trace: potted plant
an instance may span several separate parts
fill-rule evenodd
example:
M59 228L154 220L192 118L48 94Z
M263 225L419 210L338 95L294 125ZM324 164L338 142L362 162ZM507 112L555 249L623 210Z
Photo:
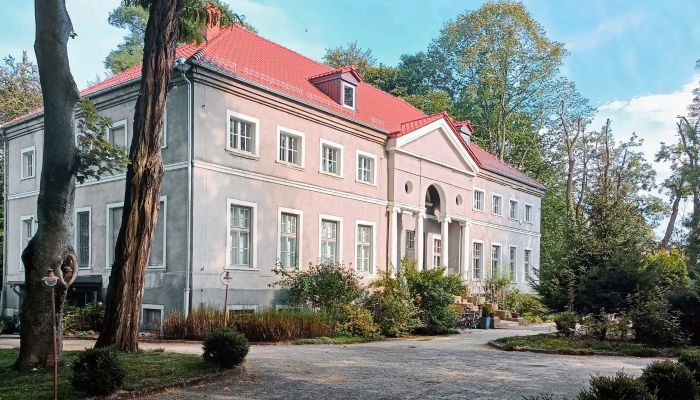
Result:
M492 315L490 310L488 306L484 305L483 304L481 312L480 327L482 329L489 329L491 328L492 320Z

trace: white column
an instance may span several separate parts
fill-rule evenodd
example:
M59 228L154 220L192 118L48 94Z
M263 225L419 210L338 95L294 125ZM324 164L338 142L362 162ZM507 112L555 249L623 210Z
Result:
M470 257L470 224L471 223L467 222L462 225L462 237L463 241L462 246L463 247L462 254L463 255L462 262L462 279L464 282L468 281L469 273Z
M390 223L389 260L391 264L391 272L393 277L398 267L398 215L399 211L400 211L398 207L392 207L390 217L389 223Z
M424 219L427 215L421 210L417 215L416 227L415 236L416 256L417 270L424 270Z
M449 254L448 249L449 238L448 235L449 230L448 228L451 221L449 218L445 217L442 219L441 234L441 261L442 265L447 267L449 265L448 254ZM445 272L447 274L447 268Z

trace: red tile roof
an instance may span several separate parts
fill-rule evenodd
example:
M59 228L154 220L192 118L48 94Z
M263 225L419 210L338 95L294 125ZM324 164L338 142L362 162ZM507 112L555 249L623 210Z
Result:
M200 45L186 44L178 47L176 57L190 58L259 85L386 132L392 137L398 137L442 118L448 122L480 167L538 188L544 187L500 161L474 144L466 144L459 133L459 126L466 124L473 130L469 121L454 122L445 112L429 116L405 101L380 90L360 80L356 93L356 109L352 110L342 106L334 101L311 82L312 78L339 72L350 72L357 73L353 66L340 69L333 69L238 26L231 26L222 29L220 34L211 40ZM141 66L135 66L81 91L82 96L94 94L128 82L137 81L141 74ZM3 125L13 124L39 114L42 110L35 111L9 121Z

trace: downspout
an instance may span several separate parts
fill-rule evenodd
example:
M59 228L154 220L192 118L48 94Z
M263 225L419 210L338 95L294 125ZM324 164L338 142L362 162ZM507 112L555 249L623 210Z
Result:
M193 195L192 197L193 179L192 167L193 159L193 131L192 126L193 120L192 116L193 112L192 108L193 104L192 98L193 94L191 80L187 78L186 73L191 67L185 58L178 58L175 62L175 66L181 73L182 78L187 82L187 144L188 148L187 163L187 177L188 181L187 198L187 234L187 251L185 277L185 286L183 306L184 316L188 317L191 307L191 298L192 264L192 244L193 240L192 223Z
M8 211L7 207L8 201L7 202L8 188L8 172L7 165L8 165L7 142L6 133L3 129L2 133L3 149L3 260L2 258L3 266L3 274L2 287L0 287L0 312L0 316L4 316L6 305L6 291L8 286L7 275L8 271L7 258L7 230L8 222L7 215Z

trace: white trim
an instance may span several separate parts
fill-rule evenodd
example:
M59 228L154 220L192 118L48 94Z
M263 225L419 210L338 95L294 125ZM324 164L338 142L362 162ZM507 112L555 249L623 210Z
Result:
M239 304L235 304L231 305L226 305L226 311L228 312L232 311L249 310L253 310L256 314L258 311L258 305L256 304L245 304L247 305Z
M28 220L32 221L31 227L32 231L32 238L36 234L37 220L35 214L30 215L25 215L20 217L20 233L19 237L20 241L19 261L20 271L24 271L24 267L23 262L21 256L25 248L24 239L25 238L24 231L24 222Z
M501 275L502 274L503 262L503 247L502 243L498 242L491 242L490 244L489 261L489 277L493 277L493 248L494 246L498 246L500 250L499 252L499 256L498 261L499 261L498 270L498 274Z
M524 204L523 213L523 221L528 224L534 224L534 205L530 203L525 202ZM529 206L531 211L530 214L530 219L528 222L527 218L527 214L526 210Z
M472 192L472 210L478 212L485 213L486 201L485 195L486 191L483 189L478 188L474 187ZM477 192L481 192L483 194L482 209L480 209L476 208L476 204L475 197Z
M362 150L356 149L355 166L355 181L362 184L372 186L377 186L378 157L376 155ZM366 182L358 179L359 160L360 156L367 157L373 159L372 182Z
M431 258L431 263L430 268L439 268L444 265L434 265L435 257L436 253L435 252L435 241L438 240L440 241L440 252L438 256L440 257L440 263L442 264L444 260L442 258L443 249L444 243L443 243L441 234L430 234L431 240L430 252Z
M162 195L159 200L163 202L164 212L163 214L165 218L163 221L163 265L150 265L150 252L149 255L149 263L146 269L153 270L163 270L167 269L167 234L167 195ZM154 228L154 230L157 226L157 223Z
M456 136L456 135L452 129L447 123L443 117L433 122L396 139L396 146L401 147L430 133L438 129L440 129L444 137L446 137L449 142L471 170L472 174L476 175L479 171L479 168L476 163L471 157L462 143Z
M250 202L231 198L227 198L226 221L226 262L225 269L236 269L251 270L258 269L257 264L257 222L258 216L257 203ZM231 205L236 205L251 208L252 212L250 235L250 265L249 267L238 265L231 265L230 255L231 251L230 231L231 217Z
M511 276L511 282L513 283L517 283L520 274L518 274L518 246L516 245L509 245L509 272L511 272L512 272L513 276ZM511 254L510 253L511 249L515 249L515 259L514 263L515 263L514 267L516 267L511 271L510 270L510 265L512 261L510 256Z
M538 232L533 232L521 229L509 227L501 225L486 222L477 220L470 220L471 224L476 225L508 231L536 237L540 237L542 235Z
M272 183L316 192L333 196L351 199L377 205L386 206L389 204L386 200L365 196L359 195L352 193L329 189L324 187L305 183L246 170L227 167L199 161L194 161L193 164L196 167L209 170L250 179L258 180Z
M533 265L533 260L534 252L532 248L530 247L523 247L523 269L522 282L527 283L526 279L528 278L532 278L533 277L529 276L532 271ZM528 269L530 273L526 273L525 266L525 252L528 251L530 252L529 268Z
M319 173L333 177L340 178L344 178L344 166L345 162L344 157L344 145L337 143L321 138L320 137L319 146ZM323 146L326 145L339 150L339 155L338 164L339 174L335 174L327 171L323 171Z
M166 104L164 108L163 121L162 127L161 150L167 148L167 120L168 112L167 101L167 97L166 100Z
M321 243L322 225L322 221L325 220L334 221L338 223L337 233L336 240L337 262L342 264L343 260L343 217L325 214L319 214L318 225L318 233L317 237L318 243L318 259L322 258L321 257Z
M164 306L159 304L142 304L141 307L141 314L140 318L139 331L141 331L144 323L143 319L144 317L144 309L155 310L159 310L161 315L160 331L162 334L163 330L163 325L165 317L164 312Z
M503 195L502 195L498 193L492 192L491 207L491 214L497 216L502 217L503 215ZM494 197L496 197L500 198L501 202L499 209L499 213L494 213Z
M37 167L35 146L31 146L21 149L20 166L20 180L32 179L36 177L36 165ZM32 175L24 176L24 157L25 153L29 153L32 152Z
M486 269L485 262L485 252L484 254L485 246L485 241L477 239L471 239L471 248L470 250L471 258L470 262L472 279L474 281L480 281L484 279L485 267ZM474 256L474 246L475 242L481 244L481 258L480 256L481 265L480 276L477 277L475 267L473 264Z
M306 142L305 137L305 133L300 131L294 130L277 124L276 145L276 157L275 155L276 162L289 167L304 169L305 167L305 146ZM293 163L284 161L280 159L280 137L282 132L294 136L296 136L301 139L301 145L299 150L298 148L298 154L300 163L298 164Z
M110 140L111 142L111 133L112 129L116 128L121 126L124 127L124 147L128 149L128 121L127 119L123 119L118 121L114 122L107 128L107 132L105 136L109 142Z
M510 198L509 197L508 217L508 219L516 221L520 219L520 201L516 199ZM516 203L516 214L515 218L512 217L511 212L511 204L512 202Z
M76 256L79 250L78 245L79 230L78 221L77 217L79 212L88 212L89 228L89 235L88 258L88 267L79 267L80 263L78 261L78 266L79 270L90 270L92 267L92 245L93 237L92 222L92 218L91 207L83 207L79 208L75 208L74 211L74 245L76 249Z
M281 224L282 214L284 213L297 215L298 219L297 228L297 265L296 269L301 270L303 264L302 261L302 252L303 226L303 211L298 209L289 208L283 207L278 207L277 217L277 249L276 253L278 262L280 261L281 239Z
M107 203L106 205L105 224L106 228L105 233L105 266L106 270L111 270L111 264L109 260L110 246L110 234L111 230L110 221L110 210L113 208L122 208L123 213L123 202ZM114 248L110 250L114 253Z
M357 87L356 85L352 85L346 82L341 81L341 87L340 102L342 106L349 109L354 110L356 109L357 93ZM353 92L353 103L352 107L345 104L345 98L344 94L345 92L345 87L349 87L352 88Z
M374 222L363 220L356 220L355 225L355 239L354 243L355 263L357 263L357 257L358 233L360 225L367 226L371 227L371 235L372 233L371 242L371 249L372 253L369 267L369 271L360 271L357 269L359 265L355 265L355 272L367 273L371 275L375 273L377 267L376 262L376 254L377 232L376 228L377 224Z
M226 151L237 155L259 158L259 144L260 140L259 133L259 127L260 123L259 119L254 117L243 114L227 109L226 112L226 122L225 145ZM254 127L253 132L253 142L254 152L248 152L230 147L229 137L231 130L231 117L253 124Z

